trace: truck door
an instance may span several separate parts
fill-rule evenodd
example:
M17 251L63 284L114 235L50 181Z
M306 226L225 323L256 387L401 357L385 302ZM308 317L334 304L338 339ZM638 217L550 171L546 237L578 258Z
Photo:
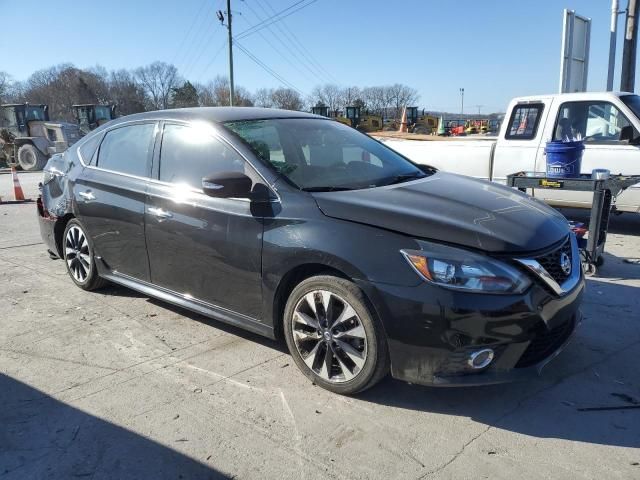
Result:
M610 170L612 174L640 174L640 146L632 144L631 140L640 136L636 128L618 106L606 100L590 100L586 101L572 101L562 103L554 120L551 136L552 140L575 139L583 138L585 146L583 155L581 171L586 174L597 168L605 168ZM587 192L583 192L537 189L535 195L551 204L584 208L590 208L593 194ZM620 195L616 205L625 210L637 210L640 203L640 188L634 187ZM546 170L546 156L539 156L537 167L541 172Z
M535 169L535 163L537 152L542 142L544 126L548 115L548 101L542 100L520 101L512 105L509 110L510 114L502 128L501 133L495 148L492 170L492 180L501 183L505 184L507 175L521 171L531 171Z

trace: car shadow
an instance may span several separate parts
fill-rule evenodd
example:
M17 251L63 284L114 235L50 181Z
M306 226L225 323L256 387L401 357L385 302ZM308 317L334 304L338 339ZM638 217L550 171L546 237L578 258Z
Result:
M41 478L67 478L170 479L225 479L230 477L203 463L146 437L75 408L7 375L0 374L0 403L3 407L0 411L0 477L10 479Z
M367 402L397 408L470 418L491 427L539 438L555 438L587 443L640 448L640 395L635 360L640 354L640 335L637 312L640 307L640 288L633 286L594 279L587 280L587 290L593 293L585 298L582 309L585 317L574 338L562 353L548 364L540 376L528 382L474 387L444 388L411 385L388 377L376 387L361 394L359 398ZM588 410L602 407L612 410Z
M197 313L167 302L150 297L129 288L114 284L109 284L104 287L92 293L108 296L115 296L129 298L141 298L158 307L165 309L203 324L223 331L228 334L237 336L284 353L289 353L284 341L274 340L226 323Z

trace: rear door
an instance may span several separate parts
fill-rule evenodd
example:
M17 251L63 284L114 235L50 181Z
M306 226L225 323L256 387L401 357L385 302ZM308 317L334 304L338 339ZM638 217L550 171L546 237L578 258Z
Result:
M74 185L74 194L79 219L85 226L93 241L95 251L110 271L129 276L139 280L149 281L149 270L144 233L145 227L144 211L146 188L151 169L151 162L157 126L157 122L140 122L116 127L106 132L95 155L90 159L84 158L84 163L89 163Z
M146 234L152 283L182 295L255 318L261 318L261 264L263 221L247 199L221 198L209 197L202 192L202 178L222 172L235 171L244 172L257 183L262 183L261 178L242 156L210 128L167 122L163 127L161 146L154 169L155 181L150 182L146 210Z

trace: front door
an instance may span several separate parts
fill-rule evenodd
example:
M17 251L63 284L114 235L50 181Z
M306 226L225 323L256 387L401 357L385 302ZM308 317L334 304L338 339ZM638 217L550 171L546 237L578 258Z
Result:
M84 161L91 161L91 165L86 167L74 185L74 195L80 220L85 226L92 239L96 253L109 271L129 276L140 280L149 281L149 274L144 231L144 215L145 193L149 175L155 135L156 122L127 125L110 130L105 135L95 156Z
M166 123L163 128L161 146L154 171L155 180L149 183L146 210L146 235L152 283L182 295L255 318L261 317L261 263L263 220L252 212L252 204L246 199L213 198L202 193L202 178L214 175L218 172L239 171L246 173L256 182L260 182L260 178L249 164L211 129L183 124Z
M630 139L638 137L638 133L627 118L614 104L604 101L578 101L562 103L554 127L553 140L583 140L585 147L582 160L581 172L588 173L597 168L610 170L612 174L637 174L640 170L640 148L630 143ZM571 191L538 189L535 196L551 202L561 202L579 207L589 207L593 197L593 193ZM621 194L617 201L618 206L640 206L640 189L635 187ZM538 169L544 171L547 158L543 156L538 159Z

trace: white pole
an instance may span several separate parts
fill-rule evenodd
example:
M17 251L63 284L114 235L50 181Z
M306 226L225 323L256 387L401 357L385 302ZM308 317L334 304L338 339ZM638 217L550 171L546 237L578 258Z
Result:
M617 32L618 6L618 0L612 0L611 13L610 39L609 58L607 82L607 91L613 91L616 48Z

